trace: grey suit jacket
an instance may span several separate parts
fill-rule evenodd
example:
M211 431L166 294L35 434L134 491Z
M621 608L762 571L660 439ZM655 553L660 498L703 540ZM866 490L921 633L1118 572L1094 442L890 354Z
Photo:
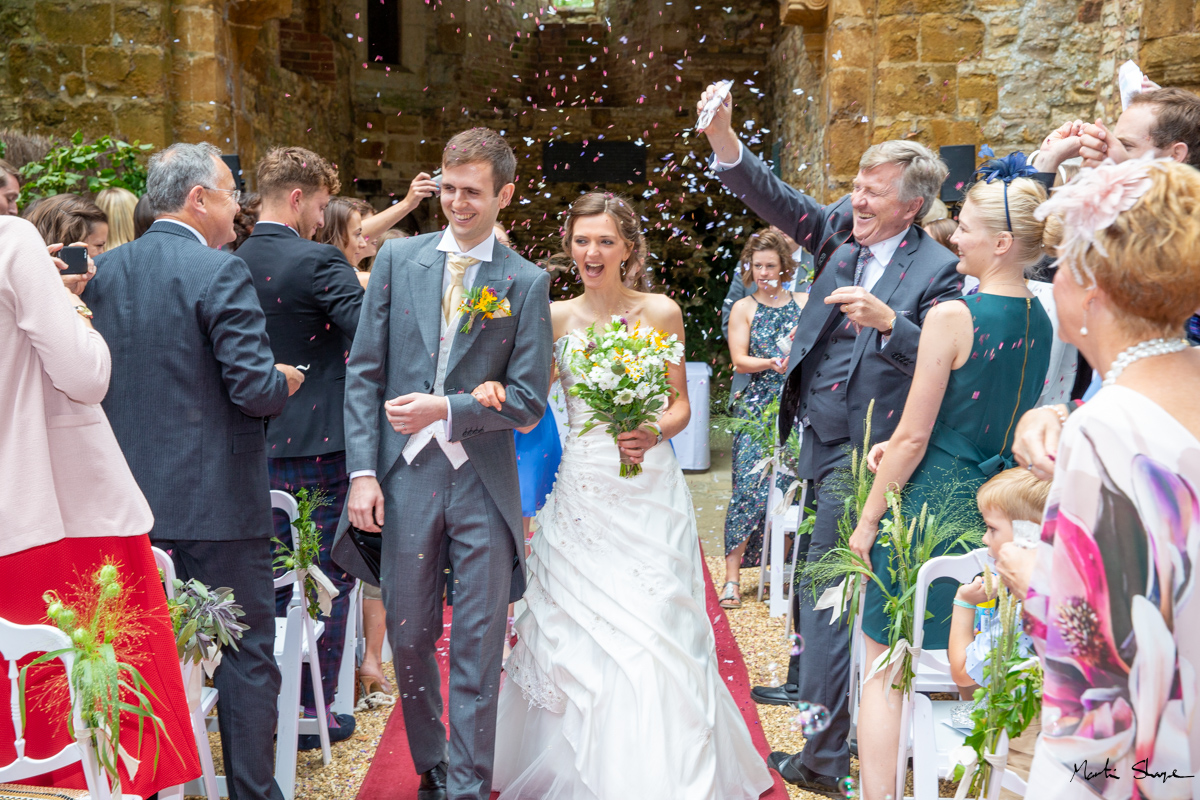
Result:
M825 207L777 178L762 161L744 147L742 160L737 166L717 173L723 184L766 221L777 226L814 255L816 274L806 311L802 313L788 363L788 373L781 399L779 422L781 442L786 440L797 420L805 416L808 391L840 314L836 306L826 306L823 301L835 288L853 285L858 246L852 237L853 216L849 195ZM899 421L915 369L921 324L933 304L962 295L962 280L956 269L957 257L913 225L871 293L891 307L898 317L886 343L875 328L863 328L857 338L846 389L852 446L861 446L869 402L875 400L872 428L873 442L889 438Z
M82 295L94 313L93 324L108 343L112 356L112 379L103 406L130 468L155 515L152 539L182 541L264 539L273 536L263 418L279 415L288 397L286 378L275 368L264 316L246 264L237 256L202 245L190 232L176 224L159 221L140 238L97 257L97 273Z
M492 261L481 263L474 286L488 285L511 305L511 317L476 321L468 333L457 333L449 355L444 389L452 410L452 439L461 442L482 481L510 528L523 566L524 542L513 430L537 423L545 411L552 364L552 330L549 308L549 275L497 241ZM375 470L381 484L400 456L409 436L394 432L384 413L384 401L410 392L429 393L434 389L440 337L442 282L445 255L437 250L441 232L385 243L375 262L347 368L345 426L348 472ZM345 514L333 555L341 567L367 581L371 576L344 535ZM506 386L506 400L501 411L483 407L469 393L487 379ZM424 498L398 498L397 503L422 502Z

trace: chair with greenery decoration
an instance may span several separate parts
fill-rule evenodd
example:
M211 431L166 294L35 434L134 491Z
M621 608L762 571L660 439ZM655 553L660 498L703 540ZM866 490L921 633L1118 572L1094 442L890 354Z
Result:
M957 766L954 754L966 741L966 734L946 724L954 708L961 701L933 701L920 686L921 672L918 668L912 692L903 699L901 732L909 731L911 736L907 746L901 747L897 765L897 797L903 797L909 748L912 756L914 797L937 797L939 779L951 779ZM969 553L936 557L923 564L918 573L914 599L913 648L924 654L922 647L928 590L935 579L948 578L963 583L970 583L978 573L987 556L987 549L980 549ZM1002 786L1023 796L1025 792L1025 782L1006 767L1008 748L1007 735L1002 735L988 762L994 767L985 794L988 800L996 800Z
M323 687L316 644L324 631L324 623L312 617L303 587L308 581L303 569L292 567L274 580L275 589L293 586L293 595L288 607L286 617L276 619L275 658L281 672L282 682L278 702L278 715L275 778L286 800L294 800L298 750L298 736L302 734L317 734L320 738L323 762L327 766L331 761L328 721L323 708L319 708L315 719L301 719L301 676L304 662L308 662L314 698L324 698ZM295 525L300 516L299 505L295 497L283 491L271 490L272 508L281 510L288 516L290 536L297 539ZM299 542L293 541L292 550L298 550Z
M185 690L192 679L201 681L198 701L192 706L192 695L189 691L190 718L202 769L202 777L186 784L159 791L159 800L181 800L185 795L202 796L209 800L218 800L229 795L224 776L216 775L214 759L208 735L210 727L216 731L216 718L211 716L219 698L218 690L214 687L203 685L201 665L180 661ZM163 580L164 588L168 601L176 597L176 574L173 560L169 554L157 547L153 547L152 551Z
M0 768L0 796L10 787L15 797L27 790L28 796L35 796L43 787L20 786L21 781L78 763L82 766L88 791L56 790L58 797L82 800L141 800L137 796L128 794L114 797L107 778L100 766L90 730L86 727L79 708L76 690L71 681L67 682L72 711L72 724L74 739L55 754L44 758L33 758L26 754L24 701L21 695L22 682L19 677L18 662L35 653L58 653L55 657L63 666L67 676L72 674L76 652L69 637L62 631L49 625L21 625L0 618L0 656L8 662L8 678L10 686L10 705L16 759Z

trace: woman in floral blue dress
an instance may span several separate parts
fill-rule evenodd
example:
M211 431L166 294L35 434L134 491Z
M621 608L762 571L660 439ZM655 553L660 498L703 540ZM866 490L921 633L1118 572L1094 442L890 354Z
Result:
M807 295L786 290L795 268L791 250L781 235L771 230L763 230L751 236L741 255L741 272L746 286L756 286L755 292L734 304L730 314L728 339L732 363L737 372L750 374L750 382L734 401L734 415L741 419L756 419L778 395L784 383L790 346ZM721 607L729 609L741 606L739 573L741 566L754 566L760 563L769 486L766 475L753 472L754 466L767 454L748 432L735 436L733 445L732 496L728 506L725 527L726 581L722 590Z

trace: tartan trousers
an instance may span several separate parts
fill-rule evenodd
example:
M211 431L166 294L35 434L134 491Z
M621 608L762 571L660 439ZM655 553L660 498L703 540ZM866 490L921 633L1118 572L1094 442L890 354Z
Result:
M313 520L320 532L320 549L317 564L340 593L333 599L330 617L323 617L325 628L317 647L326 709L332 704L337 686L337 678L345 645L345 637L350 605L350 594L356 579L336 566L331 558L332 546L338 523L349 489L345 451L317 456L268 459L271 489L282 490L294 495L301 489L322 489L327 493L330 504L314 510ZM310 673L306 668L302 676L301 702L306 709L315 709ZM293 589L289 586L276 591L276 616L285 616ZM274 513L275 537L289 542L287 517L277 509Z

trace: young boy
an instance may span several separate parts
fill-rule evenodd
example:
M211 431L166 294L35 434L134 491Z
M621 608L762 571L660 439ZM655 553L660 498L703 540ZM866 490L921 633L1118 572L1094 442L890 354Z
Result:
M1036 479L1027 469L1015 468L999 473L981 486L977 494L977 503L986 525L983 541L994 560L1003 544L1014 540L1014 528L1026 534L1026 539L1036 542L1051 483ZM948 654L952 675L963 699L971 699L984 678L984 668L1000 623L996 615L996 599L988 596L981 575L970 583L962 585L956 594L948 647ZM1009 768L1023 777L1027 777L1035 741L1040 730L1040 721L1035 719L1018 739L1010 743ZM1032 641L1022 632L1020 646L1023 652L1033 655ZM1001 797L1015 797L1010 793L1002 792ZM960 717L969 715L969 709L965 709Z

